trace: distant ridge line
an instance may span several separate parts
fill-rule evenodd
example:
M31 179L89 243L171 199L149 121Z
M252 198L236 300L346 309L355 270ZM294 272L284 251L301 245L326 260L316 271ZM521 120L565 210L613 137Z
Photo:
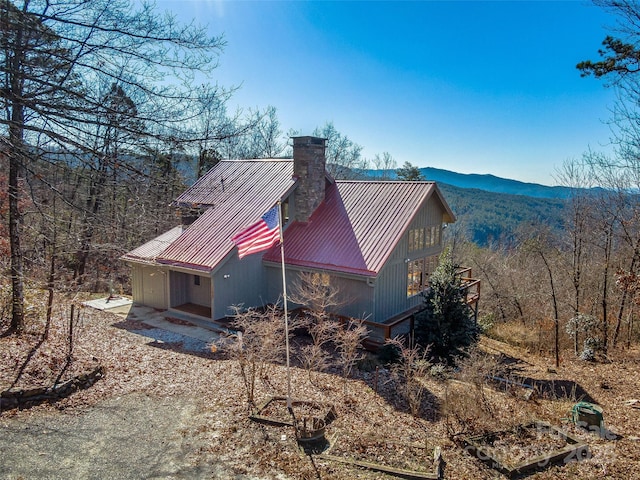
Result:
M503 193L521 195L537 198L564 199L572 197L573 188L563 186L549 186L503 178L488 174L464 174L442 169L431 167L424 167L419 170L427 180L448 184L462 188L473 188L496 193ZM390 170L385 171L377 170L368 170L367 175L374 178L384 176L393 179L397 178L396 170Z

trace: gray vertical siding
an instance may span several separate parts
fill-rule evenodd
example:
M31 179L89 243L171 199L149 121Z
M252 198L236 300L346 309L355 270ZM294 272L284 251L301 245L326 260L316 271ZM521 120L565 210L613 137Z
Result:
M338 276L332 272L325 272L331 274L331 282L338 290L341 304L340 309L340 314L351 317L371 319L373 311L374 288L368 285L365 278L362 279ZM267 272L267 295L274 301L282 298L282 271L280 267L275 267L270 265L266 268ZM296 286L303 271L298 269L287 267L286 271L287 291L290 298L294 294ZM289 306L291 309L301 306L294 303L290 299Z
M167 277L168 271L162 268L137 264L131 264L132 270L132 292L133 300L137 303L160 309L167 309Z
M235 255L216 271L213 277L213 288L214 296L212 308L212 314L214 319L222 318L232 313L231 306L242 304L246 307L262 306L272 301L267 292L266 269L262 266L262 254L253 254L240 259Z
M442 224L443 215L445 212L439 202L429 201L420 209L379 274L376 283L376 291L373 321L383 322L387 319L422 303L422 297L419 295L407 298L407 259L412 260L428 256L441 254L442 244L418 251L408 252L408 231L412 229Z
M178 306L189 302L188 290L189 286L188 282L191 276L182 272L175 271L171 271L169 278L169 285L170 307Z
M189 302L195 304L210 307L212 298L211 291L211 277L207 274L199 275L200 279L200 285L195 285L194 279L194 275L191 275L189 281Z

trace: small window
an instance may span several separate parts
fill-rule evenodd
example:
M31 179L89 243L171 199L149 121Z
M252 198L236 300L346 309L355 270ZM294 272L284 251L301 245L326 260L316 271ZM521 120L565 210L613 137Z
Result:
M407 296L411 297L416 295L423 291L426 285L425 283L424 268L424 259L419 259L408 262L407 291Z
M425 233L427 233L424 228L418 228L409 230L408 235L408 251L410 252L425 249Z
M312 273L311 277L314 284L324 287L329 287L331 283L331 279L329 274L325 273Z
M285 199L287 200L282 201L281 206L281 213L282 223L286 225L289 220L289 198Z
M196 275L194 275L194 285L199 286L200 284L200 276Z
M407 263L407 297L411 297L419 294L428 288L431 275L437 267L439 262L439 258L436 254L428 257L413 260Z

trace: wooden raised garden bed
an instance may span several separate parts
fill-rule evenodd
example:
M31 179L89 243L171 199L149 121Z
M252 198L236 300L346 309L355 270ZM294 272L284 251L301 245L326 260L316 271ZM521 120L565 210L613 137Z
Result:
M253 420L262 423L277 426L295 426L295 421L287 407L287 397L280 396L270 398L257 409L256 413L249 416ZM303 419L314 418L322 420L325 426L331 423L336 417L336 413L333 405L324 404L319 402L303 400L291 400L293 414L299 421Z
M532 470L541 469L560 462L567 463L585 458L589 455L588 446L548 423L540 421L536 421L529 424L518 426L510 430L492 432L482 435L473 436L464 438L466 450L506 475L511 477Z
M331 442L329 447L324 453L317 456L317 458L343 463L408 479L421 479L436 480L441 478L442 472L442 459L439 447L430 447L426 444L419 444L394 441L389 439L366 436L358 437L336 436Z

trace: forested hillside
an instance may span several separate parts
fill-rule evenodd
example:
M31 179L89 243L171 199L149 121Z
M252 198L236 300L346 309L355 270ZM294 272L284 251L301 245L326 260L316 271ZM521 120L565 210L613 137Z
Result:
M519 232L542 225L556 232L561 230L565 221L565 206L572 196L572 189L565 186L552 187L521 182L488 175L467 175L445 170L427 167L421 168L414 167L416 174L429 181L435 181L441 190L457 218L456 224L449 225L448 237L474 242L480 246L504 246L513 245ZM399 178L397 170L377 170L369 169L361 173L361 178L391 180ZM596 194L601 190L582 188L579 193ZM353 170L349 176L357 177Z
M440 182L459 187L466 188L473 188L491 192L520 195L539 198L569 198L571 195L571 189L565 186L549 186L503 178L488 174L464 174L431 167L425 167L420 169L421 173L429 180Z
M556 231L563 228L566 200L556 199L537 198L526 196L491 192L474 188L462 188L442 183L437 183L455 214L457 218L456 224L448 226L458 235L481 246L500 245L510 245L515 242L518 231L541 225L545 225Z

